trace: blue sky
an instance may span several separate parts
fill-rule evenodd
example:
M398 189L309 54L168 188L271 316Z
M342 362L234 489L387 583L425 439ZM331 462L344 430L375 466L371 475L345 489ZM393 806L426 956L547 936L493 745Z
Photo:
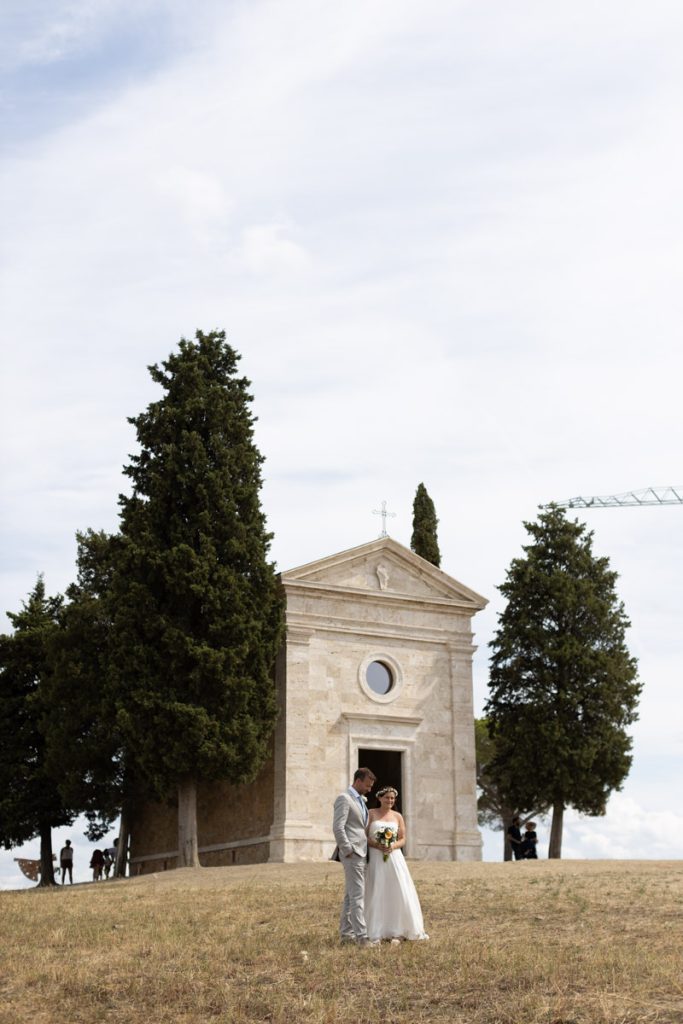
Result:
M258 444L266 457L264 498L279 566L285 569L361 543L377 533L372 511L385 498L396 513L391 535L408 544L414 487L423 480L437 504L444 569L492 601L477 621L476 701L486 699L487 649L500 605L496 589L524 540L523 523L547 500L681 483L682 147L681 137L683 9L673 1L644 5L607 0L599 6L432 0L325 5L297 0L183 4L150 0L5 3L0 22L3 132L0 172L3 236L0 306L3 310L3 609L16 609L41 570L51 591L63 590L72 577L76 529L115 527L122 466L134 442L127 420L157 395L145 369L197 328L225 327L254 386ZM683 830L677 783L683 764L680 716L682 508L586 512L598 553L611 557L632 625L629 640L645 683L631 776L603 819L568 821L564 851L575 856L682 856ZM1 854L0 883L14 876L10 854Z

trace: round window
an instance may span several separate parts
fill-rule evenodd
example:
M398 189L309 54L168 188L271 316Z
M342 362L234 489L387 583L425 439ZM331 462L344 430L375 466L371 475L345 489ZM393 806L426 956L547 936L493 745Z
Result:
M382 696L388 694L394 684L394 678L391 671L383 662L377 661L373 661L367 666L366 673L366 682L370 689L375 693Z

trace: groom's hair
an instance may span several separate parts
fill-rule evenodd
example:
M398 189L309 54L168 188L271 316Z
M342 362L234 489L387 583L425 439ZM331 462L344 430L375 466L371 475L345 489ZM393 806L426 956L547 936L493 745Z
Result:
M374 773L368 768L360 768L355 771L353 779L354 782L359 779L363 779L364 780L369 777L374 783L376 781L376 777Z

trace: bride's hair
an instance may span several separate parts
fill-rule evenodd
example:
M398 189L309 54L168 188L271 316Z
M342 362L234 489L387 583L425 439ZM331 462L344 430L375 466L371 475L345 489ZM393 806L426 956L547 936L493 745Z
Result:
M378 799L385 795L392 792L395 797L398 797L398 791L394 787L390 786L386 786L381 788L377 791L375 795Z

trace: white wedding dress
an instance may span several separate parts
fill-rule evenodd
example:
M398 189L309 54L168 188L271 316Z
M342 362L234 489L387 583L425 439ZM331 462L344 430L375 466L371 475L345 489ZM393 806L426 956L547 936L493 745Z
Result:
M424 930L423 917L417 893L401 849L393 851L384 862L383 851L370 847L365 886L365 916L368 938L372 940L395 939L423 940L429 938ZM374 821L369 825L369 836L374 839L375 829L391 827L398 834L398 821L388 820Z

